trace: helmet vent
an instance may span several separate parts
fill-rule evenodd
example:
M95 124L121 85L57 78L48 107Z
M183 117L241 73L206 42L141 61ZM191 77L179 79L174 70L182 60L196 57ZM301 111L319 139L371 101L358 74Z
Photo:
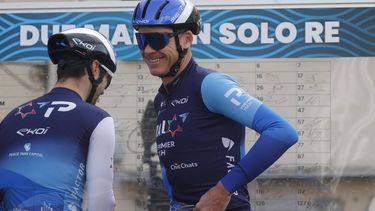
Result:
M160 15L165 6L170 2L167 0L162 3L164 4L161 4L157 11L155 15L155 19L158 20L160 17Z
M146 14L148 7L151 1L152 0L148 0L146 3L144 8L142 12L142 18L144 18Z

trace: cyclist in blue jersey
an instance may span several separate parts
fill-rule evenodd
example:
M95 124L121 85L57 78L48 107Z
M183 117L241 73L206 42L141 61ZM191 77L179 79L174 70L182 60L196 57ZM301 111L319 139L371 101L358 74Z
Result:
M192 48L193 36L200 32L201 20L198 10L189 0L141 0L134 11L132 25L137 30L136 37L143 58L148 67L151 74L161 78L162 82L154 101L154 105L157 116L156 135L157 148L162 171L163 179L170 201L170 210L212 210L216 211L225 210L246 211L251 210L248 191L246 185L269 167L290 147L295 144L298 138L296 131L287 121L264 104L244 91L231 76L199 66L192 57ZM261 135L256 142L248 152L244 151L245 127L251 128Z
M106 112L95 105L96 101L108 86L116 70L116 61L114 49L108 40L101 34L91 29L77 28L52 35L48 41L48 53L53 63L57 65L57 81L55 87L45 95L27 102L12 110L3 120L0 127L0 210L47 211L69 210L74 211L82 210L83 193L86 183L87 195L87 208L91 211L105 211L114 209L115 203L112 187L113 177L113 159L115 139L114 122L112 117Z

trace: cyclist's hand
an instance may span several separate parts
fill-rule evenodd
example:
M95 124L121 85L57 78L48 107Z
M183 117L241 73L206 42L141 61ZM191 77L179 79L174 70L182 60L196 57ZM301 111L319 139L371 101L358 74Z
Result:
M220 181L218 184L217 184L207 192L201 197L199 202L196 205L193 211L224 211L230 201L231 195L225 188Z

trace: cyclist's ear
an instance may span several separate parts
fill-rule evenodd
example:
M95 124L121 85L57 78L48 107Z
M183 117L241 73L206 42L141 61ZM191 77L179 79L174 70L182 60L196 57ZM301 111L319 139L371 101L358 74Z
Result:
M93 60L90 65L91 71L93 75L95 80L97 80L100 76L100 62L97 60Z
M191 47L193 42L193 33L189 30L187 31L182 33L180 37L180 40L181 46L183 49L187 49Z

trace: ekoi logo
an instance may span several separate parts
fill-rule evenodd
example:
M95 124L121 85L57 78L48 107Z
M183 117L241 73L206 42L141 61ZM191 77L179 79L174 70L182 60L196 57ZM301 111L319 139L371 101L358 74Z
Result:
M179 99L176 99L171 102L171 104L174 108L176 105L180 105L188 103L189 97L189 96Z
M73 41L76 45L81 46L87 49L92 51L93 50L96 48L96 45L91 45L93 44L83 42L83 41L78 38L72 38Z
M51 127L47 127L45 128L23 128L17 131L17 135L18 134L22 136L29 135L42 135L46 134L48 130Z
M158 137L161 135L165 134L169 134L173 137L175 137L178 132L182 132L183 130L182 126L181 126L186 120L189 114L188 112L179 115L175 114L174 115L171 120L164 120L160 123L157 125L156 132L156 136Z

